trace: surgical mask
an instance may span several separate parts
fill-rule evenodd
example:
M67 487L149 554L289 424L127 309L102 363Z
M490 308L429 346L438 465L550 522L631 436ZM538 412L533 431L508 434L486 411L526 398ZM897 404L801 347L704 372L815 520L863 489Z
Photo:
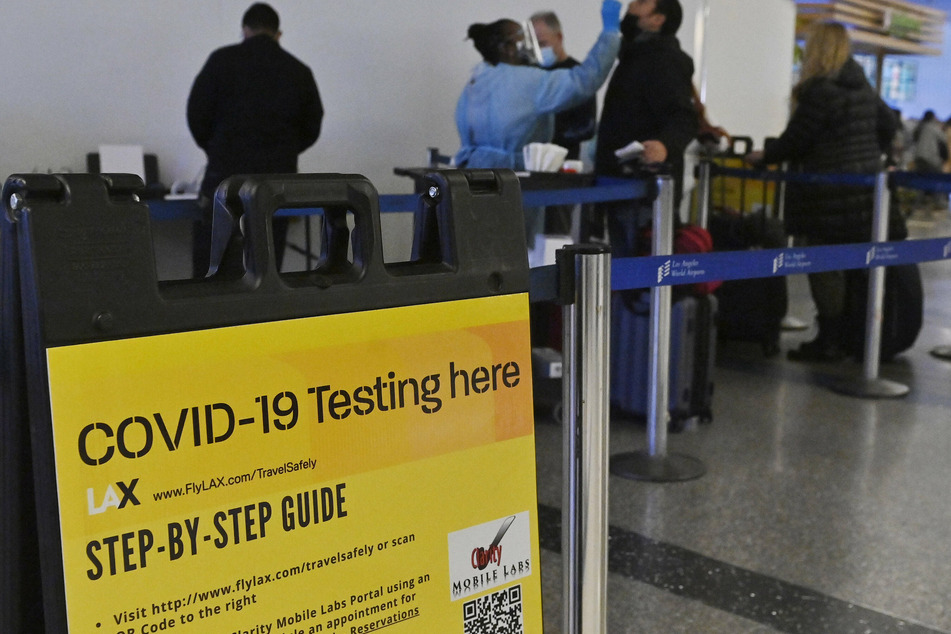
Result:
M630 14L625 14L620 24L620 31L623 37L630 40L634 39L643 31L639 26L639 19L637 16Z
M539 66L546 68L550 68L556 63L557 59L552 47L547 46L545 47L541 47L540 51L541 55L539 62Z

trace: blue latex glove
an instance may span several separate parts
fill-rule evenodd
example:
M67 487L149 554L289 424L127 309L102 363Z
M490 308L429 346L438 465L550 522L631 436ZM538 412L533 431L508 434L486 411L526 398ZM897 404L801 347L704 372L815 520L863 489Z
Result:
M619 31L620 27L622 4L617 0L604 0L601 10L602 19L604 31Z

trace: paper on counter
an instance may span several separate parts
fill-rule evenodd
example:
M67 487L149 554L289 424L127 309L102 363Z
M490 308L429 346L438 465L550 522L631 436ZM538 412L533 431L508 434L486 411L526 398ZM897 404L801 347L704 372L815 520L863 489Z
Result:
M644 152L644 147L639 141L632 141L631 143L615 151L615 155L619 160L624 161L631 160L639 157Z

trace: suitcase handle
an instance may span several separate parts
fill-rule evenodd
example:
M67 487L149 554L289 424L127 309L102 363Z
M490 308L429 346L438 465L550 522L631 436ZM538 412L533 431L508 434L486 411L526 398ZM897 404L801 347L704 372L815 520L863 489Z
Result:
M754 143L752 138L748 136L734 136L731 140L728 152L733 156L745 156L754 150ZM742 151L738 151L738 147L742 146Z

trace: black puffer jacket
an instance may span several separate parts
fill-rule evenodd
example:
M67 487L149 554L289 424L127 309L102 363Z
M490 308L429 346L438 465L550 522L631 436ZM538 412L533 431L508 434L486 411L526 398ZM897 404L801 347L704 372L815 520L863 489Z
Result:
M815 78L802 86L798 95L798 104L781 136L765 148L764 162L770 164L791 161L791 169L809 173L875 173L883 167L882 156L889 148L897 127L896 117L870 86L861 67L851 58L834 78ZM873 192L871 188L839 185L822 186L792 183L787 187L786 228L790 234L804 235L814 244L869 241L871 234ZM902 238L904 229L900 214L894 213L891 234L892 238Z

